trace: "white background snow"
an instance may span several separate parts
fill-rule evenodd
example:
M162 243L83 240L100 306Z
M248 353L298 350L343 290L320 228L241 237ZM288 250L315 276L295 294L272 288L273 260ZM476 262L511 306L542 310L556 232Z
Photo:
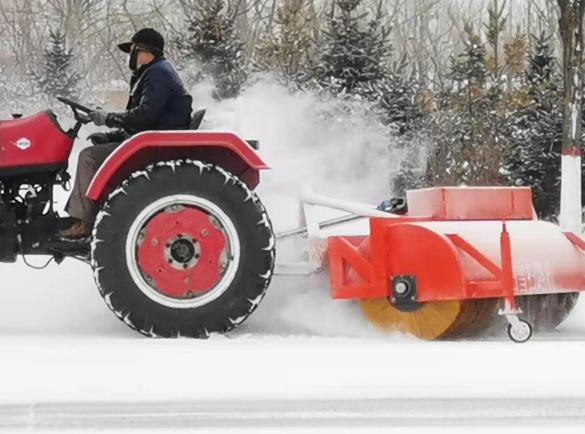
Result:
M132 332L110 312L96 290L89 267L72 259L38 272L19 263L0 266L0 405L0 431L24 426L41 430L60 426L110 432L133 429L167 432L200 427L203 432L357 432L492 432L549 432L580 432L585 418L585 375L585 301L581 301L570 319L555 333L539 337L523 346L510 344L504 334L478 341L424 343L406 336L381 336L368 324L356 303L330 300L327 276L275 278L265 300L251 318L233 333L203 341L181 340L147 340ZM298 225L298 195L307 181L320 193L372 203L388 198L387 178L401 158L399 152L387 154L380 130L358 114L335 123L318 119L315 100L309 96L291 97L278 86L260 83L237 100L218 105L207 98L204 87L196 89L196 100L208 104L209 121L204 128L224 127L261 141L261 155L275 170L263 174L260 192L278 232ZM79 141L71 160L72 169L85 142ZM107 405L118 403L119 421ZM213 405L213 411L197 409L200 404ZM59 194L59 208L64 205L66 194ZM410 399L408 408L399 407L402 399ZM46 258L31 258L31 262L40 265ZM83 139L94 129L86 128L82 133ZM461 399L451 407L446 399ZM91 410L74 407L86 403ZM244 412L240 405L252 406Z

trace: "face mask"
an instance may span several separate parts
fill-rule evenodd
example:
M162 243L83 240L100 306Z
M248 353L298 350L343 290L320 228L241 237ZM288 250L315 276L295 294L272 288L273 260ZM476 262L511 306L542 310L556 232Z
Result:
M131 52L129 62L129 67L132 71L136 71L139 67L138 63L138 59L139 49L136 47L134 47Z

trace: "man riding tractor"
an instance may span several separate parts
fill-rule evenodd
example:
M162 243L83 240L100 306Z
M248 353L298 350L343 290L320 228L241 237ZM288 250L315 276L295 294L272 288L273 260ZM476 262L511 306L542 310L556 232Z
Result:
M134 71L130 85L130 96L126 111L117 113L108 113L102 110L97 110L89 114L89 118L97 126L105 126L118 129L107 133L95 133L87 137L95 146L84 149L80 153L74 186L65 210L77 220L72 226L58 233L61 238L72 240L84 239L90 236L98 211L98 204L85 196L94 176L104 161L125 140L141 132L153 130L187 130L191 121L192 99L174 68L164 56L165 41L162 35L153 29L145 28L136 33L130 42L118 45L119 49L130 55L129 68Z

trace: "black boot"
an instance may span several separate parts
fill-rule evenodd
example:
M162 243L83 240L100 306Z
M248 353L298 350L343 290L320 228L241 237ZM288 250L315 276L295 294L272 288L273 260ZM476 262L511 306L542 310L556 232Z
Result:
M67 229L60 231L58 234L59 237L66 240L79 240L91 237L93 226L89 223L82 220L76 220L74 224Z

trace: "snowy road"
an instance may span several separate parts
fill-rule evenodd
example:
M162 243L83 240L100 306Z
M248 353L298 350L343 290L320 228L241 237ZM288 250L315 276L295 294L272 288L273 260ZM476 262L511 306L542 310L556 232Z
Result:
M383 400L300 401L257 401L253 402L225 401L221 403L166 403L162 402L145 404L123 403L119 404L40 404L33 406L8 406L0 410L0 429L15 429L23 427L48 430L59 428L65 424L78 430L97 429L168 429L177 430L195 427L199 429L272 428L292 428L301 429L316 428L331 429L397 427L407 428L412 427L426 428L449 425L458 427L481 425L499 429L510 425L512 421L516 426L535 427L570 427L585 423L585 399L521 400L441 400L387 399Z
M0 430L22 428L40 430L53 428L98 429L181 429L195 426L201 428L346 428L467 426L585 426L585 378L582 374L585 346L580 342L536 342L522 346L502 342L428 343L335 338L264 338L260 337L216 338L206 341L175 340L164 341L127 337L62 336L39 336L3 337L0 341Z
M8 290L0 292L0 404L0 430L31 429L38 431L67 428L80 430L115 429L180 430L195 426L214 432L239 429L291 429L330 428L338 433L353 427L362 432L376 432L386 426L414 432L437 432L438 427L489 427L498 426L498 430L522 426L541 429L549 424L580 433L585 425L585 305L582 301L568 322L556 333L539 337L525 345L513 345L500 335L478 342L452 342L424 343L405 336L382 337L368 325L356 304L330 300L325 276L315 276L309 282L295 278L277 278L259 309L237 332L205 341L177 340L147 340L136 335L110 313L94 287L90 270L83 264L67 260L62 266L51 265L46 271L31 271L22 264L0 266L0 274Z

